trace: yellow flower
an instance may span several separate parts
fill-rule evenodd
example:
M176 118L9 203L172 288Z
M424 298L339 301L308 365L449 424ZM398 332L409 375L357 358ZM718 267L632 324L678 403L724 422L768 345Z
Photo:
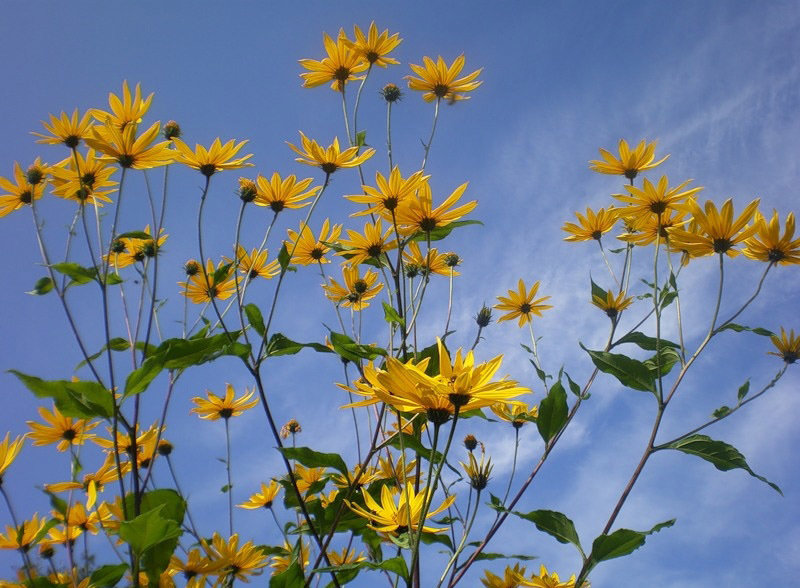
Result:
M320 167L328 176L340 168L350 168L360 166L375 153L375 149L369 148L362 153L358 154L359 147L351 147L340 152L338 138L334 138L333 143L325 149L313 139L309 139L300 131L302 150L287 142L291 149L301 156L294 160L307 165Z
M81 536L83 532L81 528L68 525L63 527L59 526L53 527L48 531L49 541L52 543L66 546L67 543L73 545L77 538Z
M692 180L688 180L671 189L668 188L668 176L662 176L656 186L645 178L641 189L631 185L624 186L630 195L613 195L614 198L631 205L623 209L619 209L618 213L631 217L637 222L643 222L653 215L660 218L669 210L678 210L682 202L687 202L693 198L696 193L704 188L698 187L682 191Z
M430 496L429 491L424 490L416 493L412 485L408 484L402 489L393 492L387 485L381 488L381 500L380 505L367 491L362 491L366 509L350 501L345 501L348 507L356 514L370 521L368 527L378 532L389 533L395 536L408 532L416 532L422 524L422 532L434 533L445 532L448 528L437 528L425 526L425 522L420 520L424 503ZM426 519L433 517L449 507L455 500L456 496L452 493L439 507L427 513Z
M34 541L38 533L43 529L46 522L46 518L38 519L38 513L32 516L30 521L24 521L19 527L15 527L6 525L6 534L0 534L0 549L18 549L26 552L35 544Z
M164 141L153 144L160 133L160 122L156 122L137 138L136 134L137 124L128 124L121 131L109 118L103 126L96 126L92 128L93 136L85 139L88 146L104 154L100 161L118 163L122 168L143 169L148 169L172 163L175 157L175 151L170 149L171 141Z
M563 240L573 242L595 240L600 241L603 234L611 230L618 220L617 209L611 207L607 209L601 208L595 213L593 210L587 207L585 218L580 212L575 212L579 225L569 222L564 223L562 230L571 234Z
M62 514L57 511L53 511L52 515L61 522L71 527L77 527L82 531L97 534L99 530L100 517L97 512L87 512L82 503L78 502L70 505L67 514L66 521Z
M191 400L197 405L191 412L196 413L203 419L210 420L218 420L220 417L226 420L234 416L239 416L245 411L257 405L259 399L249 400L253 397L255 390L249 391L245 388L245 394L238 398L234 398L234 387L230 384L226 384L226 391L223 399L207 390L207 400L200 397L195 397Z
M53 194L59 197L82 203L96 204L102 208L104 202L112 202L108 195L114 192L114 188L118 183L110 180L110 176L117 170L113 167L106 165L104 161L95 157L95 149L88 149L85 159L81 152L75 151L75 156L68 157L51 168L53 188Z
M33 430L29 435L35 446L39 446L58 443L57 448L61 453L73 445L81 445L93 436L86 433L96 427L98 423L90 423L86 420L66 417L54 405L52 413L44 407L38 407L39 415L49 424L42 424L27 420L27 425Z
M293 550L292 545L285 541L283 546L285 555L272 555L270 565L273 569L272 574L274 575L279 574L287 570L292 563L292 558ZM310 548L301 538L300 543L298 563L304 569L310 564Z
M294 469L294 473L298 489L301 495L308 500L312 500L317 498L313 496L309 497L304 497L308 492L312 490L312 486L316 486L324 481L326 473L325 467L313 468L307 468L296 462ZM320 488L316 491L322 490Z
M5 471L13 462L22 447L24 441L25 435L17 437L12 441L10 443L10 433L7 433L0 446L0 484L2 481L2 476Z
M633 297L626 297L626 292L620 292L616 297L611 290L607 290L605 298L598 295L593 295L592 300L592 304L604 311L612 321L616 320L619 313L626 309L632 304Z
M481 85L483 81L475 81L483 68L477 70L464 77L457 78L466 63L463 53L448 67L443 58L439 56L436 62L427 56L423 58L424 66L410 64L410 68L420 77L406 76L410 89L424 92L423 99L428 102L442 99L446 99L452 102L470 98L461 94L473 90Z
M541 565L539 575L533 575L530 580L525 578L521 575L519 576L520 586L529 586L539 588L575 588L575 583L576 579L574 573L567 582L561 582L557 573L548 574L546 567ZM589 584L584 582L581 588L589 588Z
M366 209L355 213L350 216L362 216L375 213L380 215L385 219L391 222L393 212L416 192L421 183L425 183L430 176L423 176L423 171L418 171L404 180L396 165L386 179L380 172L376 172L376 188L366 185L362 185L365 194L359 195L350 195L344 196L354 202L368 205Z
M341 552L334 551L332 550L327 552L330 563L334 566L338 566L360 562L367 560L363 553L356 554L356 550L344 547Z
M782 358L788 364L794 364L800 357L800 336L795 336L793 328L788 335L782 326L780 339L777 335L772 335L771 340L779 352L768 352L768 353Z
M414 241L409 241L407 251L402 252L406 269L406 276L413 277L419 274L427 277L430 273L448 276L460 276L459 272L454 270L448 263L448 253L439 253L437 248L431 248L427 253L423 254L420 249L418 243Z
M785 229L783 237L780 236L780 225L778 212L773 210L773 216L768 223L760 213L756 213L754 223L757 228L757 233L745 240L745 247L741 252L747 257L751 259L784 265L795 264L800 264L800 238L793 240L795 225L794 213L787 214Z
M26 175L23 171L19 163L15 162L14 167L14 182L0 176L0 188L7 193L0 194L0 218L20 208L25 205L30 205L34 199L40 199L44 192L44 183L33 185L29 183Z
M216 272L211 259L207 259L205 271L199 271L188 277L188 282L178 282L183 288L182 294L187 297L194 303L198 304L210 302L214 298L225 300L235 293L235 283L231 264L219 263Z
M382 226L382 222L379 217L374 223L367 222L364 226L364 235L360 234L356 231L347 229L349 239L344 239L340 242L344 249L335 255L345 256L350 264L357 265L371 258L378 260L384 253L397 247L397 240L388 240L393 231L391 226L384 232Z
M237 505L238 507L248 509L271 508L274 501L281 489L280 485L275 480L271 480L269 485L261 483L261 493L255 493L244 503Z
M328 56L320 61L309 59L302 59L298 61L309 72L299 74L304 80L303 87L315 87L331 81L331 89L343 92L346 83L359 78L354 75L367 69L369 65L347 39L344 30L340 31L336 42L324 32L323 36L325 48Z
M367 270L362 278L360 274L359 266L346 265L342 269L344 280L344 286L340 285L335 279L329 278L330 283L323 285L326 297L333 301L336 305L360 311L369 306L368 301L375 297L383 288L383 283L374 284L379 276L375 271Z
M98 492L102 492L107 485L115 481L119 478L119 471L116 466L116 459L113 452L109 452L103 464L97 472L91 473L84 475L82 483L74 482L67 482L45 485L45 489L52 492L64 492L74 490L83 490L87 495L87 508L92 508L96 502ZM122 461L121 466L123 476L129 472L132 467L130 461ZM113 447L113 442L105 441L109 444ZM98 439L93 439L96 443Z
M389 64L398 64L399 62L393 58L387 57L388 53L395 49L402 41L399 37L399 32L389 36L388 29L379 34L374 21L369 26L367 35L364 34L358 26L354 26L354 31L355 41L351 41L345 37L342 37L345 44L358 54L367 63L381 67L385 67Z
M251 280L260 277L266 279L270 279L279 273L280 269L279 261L274 260L267 264L268 250L261 250L253 249L249 255L243 246L238 245L237 250L237 267L240 272ZM224 258L227 263L233 263L232 259Z
M225 170L237 169L254 165L245 161L252 157L252 153L236 159L234 157L249 140L244 140L237 144L233 138L223 145L218 137L214 140L209 149L197 144L193 152L188 145L178 138L173 138L172 142L177 149L178 153L177 161L201 172L204 176L209 177L215 173Z
M519 577L526 573L526 566L521 566L518 562L512 567L508 566L504 569L503 579L489 571L485 571L485 577L480 579L485 588L517 588L520 586Z
M625 219L627 231L616 238L635 245L646 246L658 241L670 245L669 236L669 229L673 227L681 227L688 223L690 219L686 219L687 211L669 209L660 215L651 215L642 221L629 217Z
M462 184L440 205L432 210L432 196L430 187L427 182L422 182L417 192L417 198L409 201L406 205L398 209L396 216L396 223L401 226L399 230L402 235L412 235L418 232L429 233L435 229L446 226L472 211L477 205L477 201L474 200L455 208L450 209L462 196L469 183Z
M551 297L547 296L534 300L539 287L540 281L535 282L528 291L524 282L521 278L518 284L518 291L508 290L508 297L497 296L501 304L493 305L496 309L509 312L498 319L498 323L508 320L519 318L519 326L521 327L525 324L531 322L532 314L541 317L541 311L552 308L552 305L540 304Z
M79 110L76 108L70 117L66 112L62 112L60 116L49 115L51 123L41 122L50 135L35 133L31 133L42 138L36 141L37 143L54 144L63 144L72 149L74 149L79 145L81 140L91 137L91 112L86 112L79 120Z
M143 262L147 258L152 258L156 256L161 247L167 239L169 235L163 235L164 229L161 228L157 242L150 238L124 237L116 239L112 244L110 253L104 256L104 259L113 267L120 269L138 262ZM142 233L150 236L150 226L146 225Z
M529 406L521 402L517 402L509 403L501 402L490 405L492 412L501 419L505 421L510 422L515 429L519 429L527 422L534 422L538 417L538 407L535 405Z
M94 109L90 110L91 115L102 124L108 120L120 130L124 129L129 123L139 124L149 108L154 94L152 93L145 99L141 99L141 93L140 84L137 83L134 96L132 97L126 80L124 80L122 90L122 100L113 93L109 93L109 104L111 111L110 113L99 109Z
M693 200L687 201L684 206L693 216L693 224L696 228L692 231L675 228L669 229L670 241L672 247L677 250L685 250L691 258L717 253L735 257L740 253L734 247L757 232L759 225L746 226L755 215L760 199L753 200L735 220L732 199L728 199L719 211L712 201L707 201L704 210Z
M282 180L276 171L269 180L260 175L256 179L257 187L256 196L254 201L256 205L264 207L268 206L277 214L285 208L295 209L305 207L310 202L301 202L316 195L320 187L308 188L314 179L308 178L298 182L295 175L291 175Z
M286 243L287 251L293 252L291 262L300 265L309 265L319 263L331 263L324 256L332 250L324 243L335 242L339 239L342 229L342 225L330 225L329 219L325 219L319 233L319 238L315 238L311 230L307 225L301 224L299 233L291 229L286 229L290 240Z
M656 141L649 143L643 140L631 151L625 139L619 139L619 159L607 150L601 148L600 153L604 160L590 160L590 169L604 174L623 175L630 180L634 179L639 172L651 169L664 162L670 156L668 155L653 164Z
M470 484L473 489L479 491L484 489L488 484L493 467L491 463L491 459L485 460L485 454L481 443L481 459L479 463L471 450L468 454L469 463L459 462L470 480Z
M295 419L291 419L282 426L280 433L280 437L287 440L290 435L295 435L302 432L302 428L299 422Z
M218 566L216 573L227 576L231 581L235 578L248 583L247 576L260 575L260 569L267 566L267 556L250 541L239 547L239 539L238 534L234 534L226 541L219 534L215 532L212 539L211 551Z
M195 548L190 550L185 562L176 555L172 555L171 557L168 571L172 574L176 574L180 573L186 581L186 588L198 588L206 586L206 576L214 573L220 568L220 563L212 561L209 557L203 555L199 549Z

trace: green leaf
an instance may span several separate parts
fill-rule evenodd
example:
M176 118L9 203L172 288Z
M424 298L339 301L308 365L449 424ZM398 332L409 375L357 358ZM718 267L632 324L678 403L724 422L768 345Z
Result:
M600 535L594 541L592 547L592 552L589 558L592 563L592 567L600 562L628 555L643 545L648 535L657 532L666 527L671 527L675 522L675 518L658 524L648 531L644 532L635 531L627 529L619 529L608 535Z
M165 369L181 369L205 363L224 355L231 355L242 356L246 347L236 342L241 333L237 331L231 331L228 333L221 333L209 337L186 339L176 338L164 340L157 349L156 353L163 356Z
M415 451L419 457L420 456L429 461L431 458L431 449L425 447L421 441L416 437L407 433L401 433L402 437L402 447L405 449L409 449ZM400 433L399 435L394 435L382 445L384 446L388 445L398 449L401 447ZM442 457L440 452L435 451L433 455L434 462L440 462Z
M472 220L465 220L461 221L455 221L444 226L435 228L429 233L422 231L416 233L409 239L413 241L420 241L425 242L429 240L432 241L437 241L443 239L451 233L455 229L459 227L471 225L483 225L482 221Z
M566 376L570 390L574 395L580 397L581 395L581 387L575 382L571 378L567 372L564 372L565 377Z
M394 323L398 324L402 327L405 327L405 321L393 307L384 301L383 303L384 315L385 321L390 324Z
M36 282L32 291L27 292L28 294L37 295L42 295L46 294L52 290L54 286L52 279L49 277L42 277Z
M248 321L253 329L262 337L265 335L265 327L262 314L257 305L251 303L244 306L244 308Z
M334 351L323 344L317 343L301 343L290 340L281 333L275 333L270 338L266 346L266 356L294 355L304 348L311 348L319 352L328 353L333 353Z
M732 330L737 332L748 331L763 336L771 337L776 335L774 333L766 329L758 327L754 328L733 323L729 322L721 327L716 329L716 332L720 332L726 330Z
M356 134L356 146L358 147L362 147L366 145L366 130L361 130L363 131L358 131Z
M384 570L398 575L404 580L408 580L408 571L405 559L401 556L397 556L383 561L379 563L375 563L367 561L347 564L339 566L323 567L315 569L312 573L320 573L332 571L339 572L364 569L375 570Z
M50 503L53 509L57 512L63 516L66 516L67 508L67 502L59 497L55 494L47 490L42 490L50 497Z
M537 556L533 556L520 554L512 554L508 555L500 553L482 552L475 557L475 561L483 560L487 560L489 561L499 559L513 559L525 561L537 559Z
M213 275L212 280L213 284L218 284L225 281L229 276L231 268L233 264L229 262L228 264L224 264L216 269Z
M127 564L122 563L115 565L104 565L97 569L91 574L90 581L90 585L99 588L113 588L124 575L128 568Z
M440 371L439 360L439 355L438 344L434 344L416 353L415 357L415 361L417 364L424 359L428 358L429 362L425 371L426 375L433 377L439 375Z
M283 572L271 576L269 582L269 588L302 588L305 584L305 580L303 576L303 571L295 557L292 562Z
M736 469L743 469L752 476L767 484L783 496L783 494L779 487L762 476L756 474L747 463L743 455L735 448L725 442L714 440L705 435L695 434L662 447L666 449L675 449L691 455L695 455L713 464L718 470L725 471Z
M573 522L562 513L556 511L546 510L536 510L528 513L513 512L513 514L525 520L532 521L539 530L550 535L563 544L570 543L574 545L583 556L583 552L578 535Z
M73 382L64 380L48 381L13 370L9 370L36 396L42 398L52 398L58 410L66 416L81 418L110 418L113 413L112 393L96 382L86 381Z
M749 378L739 389L737 394L738 400L738 404L741 404L744 399L749 391L750 383Z
M660 298L660 307L662 310L667 307L677 298L678 294L676 291L669 291L667 292L663 292Z
M126 379L124 394L124 398L137 394L145 391L154 378L160 374L164 367L164 358L163 354L157 354L147 358L140 367L130 373Z
M615 377L625 386L637 390L650 392L655 394L655 379L652 373L644 363L621 354L615 354L607 352L590 350L580 344L583 349L589 354L593 362L598 369Z
M120 538L128 544L136 555L141 557L148 549L155 546L164 540L170 538L178 538L181 533L179 526L172 520L161 515L164 504L154 509L141 514L129 521L120 522L119 533Z
M129 232L123 233L116 236L115 239L119 240L124 238L135 239L152 240L153 236L146 232L142 231L131 231Z
M362 359L372 360L379 356L387 356L386 350L374 346L359 344L354 341L349 337L345 335L331 331L330 334L330 340L336 353L348 360L355 361Z
M657 343L658 339L646 335L638 331L634 331L624 336L615 342L614 345L615 346L625 343L633 343L645 350L654 351L658 348L667 348L680 349L679 345L673 342L663 339L662 339Z
M566 392L560 382L556 382L551 387L546 398L540 402L538 416L536 423L537 427L542 438L547 443L561 430L567 420L568 410Z
M284 447L278 449L287 459L291 459L297 461L306 467L314 468L323 467L330 467L337 470L346 476L348 475L348 470L346 465L342 458L338 454L332 453L323 453L312 450L306 447Z
M72 282L79 284L84 284L96 279L97 275L95 268L87 268L73 262L62 262L51 265L51 267L56 271L71 278Z
M283 274L285 273L290 262L290 257L289 253L287 249L286 243L283 243L277 258Z
M605 301L607 297L607 291L601 287L597 284L590 278L592 300L596 297L600 298L601 300Z
M713 417L718 419L723 417L727 415L731 411L730 407L724 405L719 408L713 411L712 415Z
M118 285L124 281L120 276L112 272L108 272L105 277L105 285Z
M648 359L643 362L648 368L653 376L654 379L658 378L659 372L659 363L662 377L666 375L672 370L673 366L682 359L676 350L670 347L664 347L659 350L659 353Z

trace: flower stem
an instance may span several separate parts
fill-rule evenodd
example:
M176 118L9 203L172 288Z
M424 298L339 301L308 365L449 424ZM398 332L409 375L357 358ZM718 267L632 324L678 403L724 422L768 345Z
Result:
M421 170L424 171L425 169L436 128L439 113L441 98L437 98L435 105L434 116L433 123L430 136L427 143L425 144L425 148L424 155L422 163Z
M229 424L229 418L225 418L226 448L226 463L227 485L229 520L229 533L231 537L234 533L233 528L233 514L232 479L231 456L231 450Z

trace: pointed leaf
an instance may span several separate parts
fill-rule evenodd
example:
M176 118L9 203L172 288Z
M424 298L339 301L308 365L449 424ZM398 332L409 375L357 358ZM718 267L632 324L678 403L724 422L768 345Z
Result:
M405 325L405 321L393 307L384 301L383 304L385 322L390 323L394 323L398 324L402 327L406 326Z
M36 282L32 291L27 292L28 294L37 295L42 295L46 294L52 290L54 286L52 279L49 277L42 277Z
M638 331L634 331L627 334L615 342L614 345L615 346L625 343L634 343L644 350L653 351L657 350L657 346L662 349L666 347L677 349L681 348L678 344L661 338L660 342L655 338L647 336L643 333Z
M738 399L738 404L741 404L744 399L749 391L750 382L749 379L739 388L737 395Z
M324 467L326 468L330 467L335 469L347 476L348 470L344 461L338 454L317 452L306 447L283 447L278 450L288 459L296 460L304 466L312 468Z
M244 310L249 323L256 333L263 337L265 334L265 327L262 314L257 305L252 303L245 305Z
M563 544L570 543L574 545L583 556L583 551L581 547L579 538L573 522L562 513L556 511L546 510L536 510L528 513L513 512L513 514L523 519L533 522L539 530L552 536L558 541Z
M652 373L644 363L621 354L589 350L581 344L582 348L591 356L593 362L598 369L615 377L625 386L637 390L650 392L655 394L655 379Z
M737 332L748 331L763 336L771 337L775 335L774 333L766 329L758 327L754 328L733 323L728 323L715 330L719 332L726 330L732 330Z
M90 581L90 585L99 588L113 588L121 580L128 568L127 564L122 563L115 565L104 565L97 569L91 574Z
M666 527L670 527L675 523L675 519L656 524L651 530L644 532L640 532L627 529L619 529L608 535L601 535L594 540L590 557L593 566L600 562L628 555L643 545L648 535L657 532Z
M546 398L540 402L538 416L536 423L537 427L542 438L547 443L561 430L567 420L568 410L566 392L560 382L556 382L551 387Z

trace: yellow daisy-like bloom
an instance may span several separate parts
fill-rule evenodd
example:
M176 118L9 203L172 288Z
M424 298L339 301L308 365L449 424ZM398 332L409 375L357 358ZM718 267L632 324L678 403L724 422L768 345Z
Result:
M341 234L342 225L331 225L329 219L325 219L319 233L320 237L316 238L309 227L301 223L299 233L291 229L286 229L290 241L286 243L287 250L292 253L291 263L299 265L308 265L320 263L331 263L324 256L332 250L324 243L337 242Z
M781 336L773 335L770 339L779 352L767 352L770 354L780 357L788 364L794 364L800 357L800 336L795 336L793 328L788 335L782 326L781 329Z
M670 244L669 237L669 229L673 227L681 227L688 223L687 211L669 209L660 215L651 215L642 221L629 217L626 221L627 231L616 238L640 246L646 246L656 242Z
M5 193L0 195L0 217L3 217L25 205L30 205L33 200L41 198L44 192L44 183L39 183L35 185L30 184L25 173L22 169L19 163L15 162L14 167L14 182L0 176L0 187Z
M554 572L549 574L545 566L541 565L539 575L533 575L530 580L521 575L519 576L520 586L528 586L538 588L575 588L576 579L574 573L567 582L561 582L558 574ZM580 588L589 588L589 584L585 581Z
M367 509L349 501L345 501L348 507L356 514L370 521L367 526L376 531L391 534L395 536L408 532L416 532L422 524L422 532L436 533L443 532L448 528L437 528L425 526L425 522L420 520L424 503L430 496L429 492L424 490L417 494L411 484L398 491L394 491L387 486L381 488L381 501L380 505L367 491L361 491ZM433 517L449 507L455 500L455 495L451 494L439 507L427 513L426 519Z
M251 280L260 277L266 279L270 279L280 272L280 263L276 260L267 263L268 253L268 249L260 250L254 249L248 254L246 250L242 245L238 245L236 259L238 260L237 267L240 273L246 276ZM234 263L230 258L224 257L225 261L229 263Z
M344 280L344 285L340 285L334 278L328 278L330 283L323 285L326 297L331 300L337 305L360 311L369 306L369 300L373 299L383 288L383 283L375 284L379 273L368 269L362 278L359 267L349 265L342 268Z
M696 193L704 188L698 187L687 190L682 190L693 180L688 180L673 188L668 188L668 177L663 175L655 186L648 179L644 179L642 188L629 185L624 186L630 195L613 195L614 198L630 205L624 209L624 214L629 217L633 217L638 222L651 218L653 215L659 218L669 210L676 210L680 208L680 204L693 198Z
M339 242L345 249L335 254L345 256L350 264L357 265L371 258L378 260L383 254L397 247L397 240L389 240L393 231L392 226L383 231L382 222L379 217L374 223L367 222L364 226L364 231L363 235L353 230L347 229L348 239L343 239Z
M39 407L38 411L43 420L49 424L42 424L32 421L25 422L33 430L29 435L35 446L41 446L56 443L58 451L62 452L67 450L72 445L81 445L93 436L86 433L95 428L98 423L92 423L83 419L74 419L70 417L66 417L54 406L52 412L43 407Z
M424 176L422 171L418 171L404 180L396 165L391 171L387 179L380 172L376 172L376 188L366 185L362 185L365 194L357 195L350 195L344 196L354 202L367 205L367 209L355 213L350 216L362 216L370 214L378 214L388 221L392 221L392 215L395 210L414 195L421 183L426 182L429 176Z
M551 305L540 304L551 297L547 296L534 300L540 284L540 281L535 282L528 291L522 278L518 284L518 291L508 290L508 297L498 296L497 298L502 304L493 305L496 309L509 312L499 318L497 323L518 318L520 327L532 321L532 314L541 317L541 311L552 308Z
M488 484L493 467L491 463L491 458L485 461L485 452L481 443L481 459L479 463L472 450L468 454L468 465L460 461L459 462L470 481L471 487L475 490L483 490Z
M502 578L487 570L485 571L484 578L481 578L482 585L487 588L520 588L519 577L526 573L526 566L517 563L512 567L508 566L506 567Z
M87 495L87 508L92 508L96 502L98 492L102 492L106 486L117 480L119 471L116 466L116 459L114 453L109 451L103 464L97 472L91 473L84 475L82 483L76 482L65 482L45 485L45 489L52 492L64 492L74 490L83 490ZM130 461L121 461L122 476L126 475L132 468ZM113 443L104 439L105 441L113 447ZM92 440L97 442L97 438Z
M500 402L491 405L491 409L494 414L504 421L510 422L515 429L519 429L527 422L534 422L538 417L538 406L534 405L529 406L521 402L515 402L511 403Z
M273 568L272 575L279 574L287 570L292 563L292 554L293 550L292 545L285 541L283 546L285 553L283 556L277 555L272 556L269 566ZM310 563L310 546L300 539L300 545L298 562L304 570Z
M30 521L24 521L19 527L15 527L6 525L6 534L0 534L0 549L17 549L26 552L34 545L34 541L38 533L43 529L46 522L46 518L39 519L38 512L31 517Z
M196 144L194 152L188 145L178 138L173 138L172 142L177 149L178 153L177 161L201 172L204 176L209 177L215 173L225 170L238 169L254 165L254 164L245 162L253 156L250 154L234 159L237 154L249 140L244 140L237 144L233 138L223 145L217 137L208 149L201 145Z
M474 90L481 85L483 81L475 81L483 67L463 77L457 78L466 63L463 53L448 67L443 58L439 56L436 62L427 56L423 58L424 66L409 64L412 71L420 77L406 76L410 89L424 92L423 99L428 102L444 99L453 102L470 98L461 94Z
M459 272L455 270L448 263L448 253L441 253L435 248L431 248L427 253L423 254L417 242L409 241L407 250L403 252L403 257L406 268L406 276L413 277L420 274L427 277L430 273L448 276L460 276Z
M298 182L295 175L291 175L282 180L276 171L269 180L263 176L259 175L256 180L257 188L254 203L259 206L269 207L277 214L286 208L293 209L301 208L310 204L304 201L316 195L321 187L315 187L308 189L313 180L311 177Z
M80 141L91 137L91 113L87 112L80 118L77 107L70 117L66 112L62 112L58 118L50 113L50 124L42 121L42 125L51 134L31 133L42 138L36 141L37 143L54 144L54 145L63 144L74 150L80 143Z
M460 199L469 183L462 184L440 205L433 210L431 188L427 182L422 182L417 192L417 198L409 201L396 212L396 220L400 233L405 236L414 234L418 232L429 233L435 229L445 226L457 220L472 211L477 205L476 199L451 209L454 204Z
M103 257L109 264L109 265L118 269L124 268L137 262L142 263L145 259L155 257L161 247L165 242L169 235L163 234L165 229L161 228L157 242L150 238L123 237L116 240L111 244L111 252ZM142 232L147 235L151 235L150 226L146 225Z
M111 112L104 111L101 109L94 109L90 110L91 115L102 124L109 120L117 128L121 130L131 123L139 124L149 108L154 94L152 93L146 98L142 100L141 93L140 84L136 84L134 96L132 97L126 80L124 80L122 90L122 99L112 93L109 93L109 104Z
M780 265L800 264L800 238L793 240L795 228L795 221L793 212L787 215L784 233L781 238L779 216L775 209L772 217L768 223L761 213L756 213L754 223L757 228L757 233L745 241L745 246L742 252L745 256L751 259L773 263Z
M182 294L188 298L194 303L199 304L210 302L214 298L225 300L235 293L235 284L232 266L222 261L218 264L216 273L212 260L208 258L205 270L201 270L188 277L188 282L178 282L183 289ZM227 265L231 266L225 272L221 270Z
M356 24L354 30L355 41L351 41L345 37L343 39L344 43L360 56L361 58L369 64L381 67L385 67L389 64L396 64L400 63L396 59L386 56L392 51L401 43L402 39L399 38L399 32L389 36L388 29L379 34L374 20L370 25L366 36Z
M617 319L619 313L628 308L633 303L633 297L626 297L626 292L620 292L616 297L610 289L606 294L605 298L597 295L593 295L592 300L592 304L604 311L612 321Z
M346 83L360 78L355 75L366 70L369 65L358 51L352 48L352 43L348 41L343 30L340 30L336 42L328 35L323 33L325 49L328 55L320 61L309 59L302 59L298 61L308 72L299 74L304 80L303 87L315 87L330 82L333 90L343 92Z
M96 535L99 531L100 515L96 512L88 512L81 502L69 505L66 521L60 512L56 511L52 511L52 516L68 526L80 528L82 532L88 532Z
M261 493L255 493L244 503L237 505L238 507L246 509L271 508L274 501L281 489L281 487L275 480L271 480L269 485L261 483Z
M48 532L49 541L54 544L66 546L67 543L72 544L83 534L83 530L79 527L66 525L68 526L56 526L51 528Z
M326 474L326 468L322 467L316 468L307 468L298 463L296 463L294 467L294 473L298 489L301 495L305 497L306 493L310 491L312 486L323 480ZM306 500L312 500L316 498L315 496L306 497Z
M238 534L233 535L226 541L215 531L210 548L213 555L212 559L219 565L216 573L227 576L230 580L237 579L248 583L248 576L261 574L260 570L268 565L268 557L262 553L261 549L255 546L251 540L240 547Z
M92 127L93 137L88 137L84 140L88 146L104 154L100 161L116 163L124 168L141 169L148 169L170 164L174 161L176 155L174 150L170 149L171 141L164 141L152 144L160 134L160 122L156 122L137 138L137 124L128 124L121 131L109 118L104 125Z
M207 390L207 400L200 397L194 397L192 400L197 406L190 411L197 414L203 419L208 420L228 419L235 416L240 416L244 411L254 407L258 404L258 398L250 401L255 392L254 390L248 391L246 388L244 394L238 398L234 398L235 393L232 384L226 384L226 391L223 399Z
M327 552L331 565L336 566L361 562L366 560L366 558L363 554L363 552L357 554L355 549L348 549L346 546L341 552L333 551L329 551Z
M172 575L180 574L186 582L186 588L199 588L207 585L206 580L207 576L216 573L221 563L213 561L207 556L202 554L200 549L195 548L189 551L185 562L176 555L171 556L168 572Z
M634 179L639 172L649 170L663 163L670 156L668 155L658 161L653 162L657 141L648 143L643 139L632 151L624 139L620 139L618 148L619 152L618 158L604 148L599 150L603 160L590 160L590 169L600 173L614 175L623 175L630 180Z
M758 224L747 225L755 215L760 199L753 200L735 220L732 199L728 199L718 211L713 201L707 201L703 211L693 199L686 202L684 206L687 211L692 214L695 230L689 231L678 228L673 228L668 230L672 247L677 250L686 251L690 257L696 257L710 255L716 253L725 254L731 257L737 256L740 252L733 247L753 236L758 230Z
M565 222L561 230L571 234L563 240L573 242L595 240L600 241L603 234L611 230L618 220L618 210L612 207L607 209L601 208L595 213L593 210L587 207L585 216L578 212L575 213L579 223Z
M24 442L25 435L20 436L15 438L14 441L10 441L10 433L7 433L0 446L0 483L2 480L2 476L6 469L11 465L18 454Z
M351 147L340 152L338 138L334 138L333 143L325 149L313 139L309 139L300 131L302 150L287 142L290 148L300 155L295 161L320 168L324 172L329 175L333 173L340 168L350 168L360 166L375 153L375 149L369 148L362 153L358 154L359 147Z
M94 149L88 149L85 157L79 152L75 150L75 156L70 156L49 169L52 175L53 194L61 198L72 200L81 203L96 204L102 208L104 202L112 202L108 195L114 192L118 183L110 180L110 176L117 170L97 157Z

